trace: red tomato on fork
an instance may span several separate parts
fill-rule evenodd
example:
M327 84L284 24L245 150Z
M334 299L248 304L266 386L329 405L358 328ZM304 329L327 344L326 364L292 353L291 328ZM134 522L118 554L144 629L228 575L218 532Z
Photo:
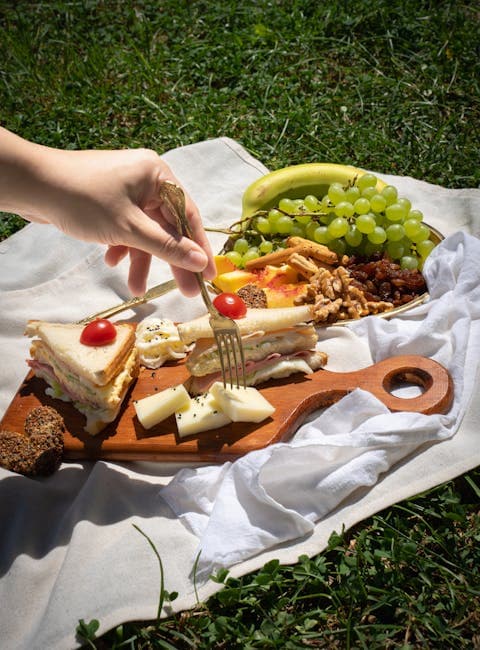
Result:
M80 341L82 344L90 346L100 346L108 344L114 341L117 335L115 326L108 319L96 319L86 325L81 334Z
M217 310L223 315L229 318L236 319L243 318L247 312L247 308L245 303L239 295L232 293L224 292L214 298L213 303Z

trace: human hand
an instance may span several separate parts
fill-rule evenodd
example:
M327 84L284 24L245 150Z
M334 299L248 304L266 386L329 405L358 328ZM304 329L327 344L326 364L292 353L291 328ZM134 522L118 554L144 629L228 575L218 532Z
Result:
M176 217L160 199L159 185L166 179L181 185L168 166L155 152L146 149L70 151L59 150L20 141L30 146L28 184L23 186L20 214L31 221L53 224L68 235L86 241L92 241L107 245L105 261L112 266L128 255L130 259L128 283L133 295L142 295L145 291L152 255L169 262L178 287L187 296L198 294L198 285L191 271L202 272L208 280L215 276L215 267L211 250L196 206L185 192L186 212L195 241L180 236L176 228Z

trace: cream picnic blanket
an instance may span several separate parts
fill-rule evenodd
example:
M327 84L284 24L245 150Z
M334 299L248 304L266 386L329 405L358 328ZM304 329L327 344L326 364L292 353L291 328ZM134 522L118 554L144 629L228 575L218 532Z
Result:
M30 479L0 469L0 638L6 650L76 647L75 628L79 619L100 619L100 634L123 621L154 618L158 601L158 568L156 557L133 523L153 540L162 558L167 589L180 592L171 611L189 608L196 603L191 570L200 548L199 597L205 599L220 587L207 578L218 566L228 566L234 576L259 568L272 557L291 564L302 554L314 555L324 549L331 531L350 526L389 505L456 476L476 466L480 460L478 400L474 399L478 382L479 341L480 189L449 190L412 179L378 174L424 211L427 221L448 237L427 268L432 301L393 321L368 319L350 328L334 328L324 334L323 347L329 351L333 369L347 370L393 354L416 352L434 357L449 368L455 380L455 404L446 416L417 416L389 413L369 394L358 390L304 424L291 443L277 445L224 466L182 466L164 463L64 463L56 474L46 479ZM0 415L5 410L25 376L28 342L22 334L28 318L71 321L127 298L126 265L111 270L103 265L101 247L70 240L48 226L30 225L0 245L0 339L3 355L0 377ZM243 189L267 170L235 141L221 138L170 151L164 156L198 203L207 226L224 226L239 218ZM200 299L185 299L176 291L129 315L137 321L153 313L181 320L203 312ZM156 260L150 280L152 285L170 277L167 265ZM222 246L224 235L210 235L215 250Z

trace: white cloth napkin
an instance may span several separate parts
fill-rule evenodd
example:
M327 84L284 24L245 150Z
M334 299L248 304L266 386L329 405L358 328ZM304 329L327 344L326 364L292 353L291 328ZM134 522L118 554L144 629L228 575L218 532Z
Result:
M310 423L300 428L291 443L274 445L222 466L182 470L160 494L200 540L198 575L204 578L220 567L228 567L272 546L311 533L314 523L329 513L358 488L373 485L381 474L421 445L440 441L454 435L471 396L479 358L480 340L480 241L463 233L458 233L446 240L433 252L424 270L431 295L429 303L389 322L371 316L351 326L352 330L368 339L374 361L400 354L419 354L434 358L450 370L455 386L454 404L447 415L427 415L406 412L392 413L370 393L357 389Z
M145 539L132 526L137 524L154 542L163 562L166 589L180 594L164 614L194 607L198 595L202 601L222 587L211 580L195 587L190 574L199 540L176 516L159 493L183 467L178 464L155 462L99 462L64 463L57 473L45 479L30 479L0 469L0 645L3 650L63 650L77 646L75 631L79 618L100 620L99 635L123 621L155 618L158 599L158 563ZM128 297L126 264L112 270L103 266L103 247L72 241L47 226L33 224L0 244L0 416L6 409L25 376L29 341L22 335L27 318L75 320ZM285 531L285 521L295 534L309 527L310 533L258 552L230 568L231 574L239 576L257 569L274 557L285 563L294 563L300 554L315 555L326 547L331 531L349 527L389 505L456 476L480 463L480 411L478 400L472 400L455 434L438 444L423 444L375 479L381 463L372 455L372 485L351 493L332 509L315 522L317 504L284 502L278 529ZM239 217L244 188L267 170L237 143L227 138L219 138L170 151L164 156L195 199L208 226L226 226ZM405 177L379 175L425 211L426 220L447 236L460 230L480 236L480 189L450 190ZM336 328L327 331L321 345L331 353L331 370L369 365L380 344L374 333ZM152 314L181 320L202 312L201 300L182 298L177 290L151 304L121 315L137 321ZM371 417L366 413L342 413L342 423L329 412L336 429L330 429L325 411L317 423L335 445L325 448L329 454L344 453L336 437L358 431L362 420L370 424L381 405L371 404ZM472 320L465 364L472 373L478 359L478 332L474 338ZM281 482L275 485L266 465L257 478L269 485L271 504L280 503ZM169 268L156 259L152 266L151 285L170 278ZM408 316L413 333L431 313L427 304ZM206 504L211 502L228 467L213 468L219 482L211 482ZM448 277L459 276L462 266L455 247ZM325 487L308 455L303 471ZM351 449L351 464L378 449ZM451 354L457 347L457 323L452 321ZM217 251L224 241L224 235L211 234L212 244ZM292 476L296 473L289 456L282 467ZM459 238L460 251L470 252L470 243ZM479 283L475 267L471 279L471 292ZM460 383L464 404L471 388ZM430 347L424 352L441 355L443 347ZM197 522L211 521L200 507ZM289 452L278 448L272 461ZM381 411L379 422L392 416ZM337 488L349 493L347 482ZM248 518L249 503L241 502ZM479 306L477 298L470 300L472 308ZM250 531L251 519L240 537ZM314 445L306 439L305 451ZM440 322L440 332L445 333L445 324ZM384 465L394 461L391 454ZM388 329L392 324L378 324Z

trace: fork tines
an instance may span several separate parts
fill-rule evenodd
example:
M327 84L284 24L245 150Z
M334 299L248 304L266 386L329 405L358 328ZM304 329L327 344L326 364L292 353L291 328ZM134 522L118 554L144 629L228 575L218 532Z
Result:
M242 342L239 332L234 333L230 332L214 331L215 338L217 345L220 362L224 387L226 387L228 375L230 386L242 387L246 388L245 367L244 356Z

